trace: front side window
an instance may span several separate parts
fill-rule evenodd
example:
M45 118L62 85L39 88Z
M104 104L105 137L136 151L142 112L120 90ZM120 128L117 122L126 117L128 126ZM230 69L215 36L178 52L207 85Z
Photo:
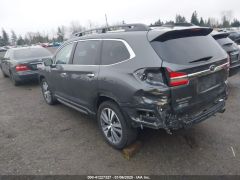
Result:
M130 58L130 54L124 43L120 41L112 40L105 40L103 41L102 56L102 63L100 64L105 65L114 64L120 62L121 62Z
M73 43L72 43L70 44L69 44L64 47L56 54L55 61L56 64L68 64L68 62L69 62L73 47Z
M79 41L76 48L74 55L73 62L73 64L84 65L95 65L99 64L98 61L99 58L100 60L100 49L101 41L99 40L90 40L88 41Z

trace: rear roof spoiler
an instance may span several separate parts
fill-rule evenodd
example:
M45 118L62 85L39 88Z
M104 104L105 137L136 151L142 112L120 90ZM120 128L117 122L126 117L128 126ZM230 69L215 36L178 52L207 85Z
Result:
M169 29L171 28L163 29L165 28L150 30L148 33L148 40L151 41L157 41L164 42L171 39L176 39L184 37L201 36L205 36L210 34L213 30L212 28L199 27L195 26L193 27L186 28L188 27L180 28L175 28Z
M217 40L217 39L226 38L230 35L228 32L219 32L215 33L212 33L213 38Z

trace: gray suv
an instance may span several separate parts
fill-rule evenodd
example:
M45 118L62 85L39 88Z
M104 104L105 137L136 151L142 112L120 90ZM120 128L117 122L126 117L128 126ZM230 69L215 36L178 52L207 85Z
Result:
M107 142L117 149L123 148L133 142L137 137L137 129L145 127L156 129L165 129L169 134L176 129L188 127L200 122L219 112L224 112L227 95L227 80L229 68L229 59L227 54L211 36L212 28L188 27L181 28L173 27L151 28L142 24L126 24L128 25L117 26L91 30L75 34L76 37L67 41L58 49L53 58L44 61L45 66L39 71L42 90L45 101L51 105L58 101L79 111L97 118L100 129Z

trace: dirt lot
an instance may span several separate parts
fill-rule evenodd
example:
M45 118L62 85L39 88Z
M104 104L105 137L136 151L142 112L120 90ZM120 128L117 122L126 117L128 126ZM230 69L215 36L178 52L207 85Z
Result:
M15 88L8 79L4 78L0 74L0 174L106 174L174 174L215 174L219 175L226 174L240 174L240 74L234 77L229 79L230 89L230 96L227 105L227 111L189 129L175 132L172 136L167 134L161 130L157 131L146 129L141 133L139 139L142 141L143 145L139 153L129 160L124 159L121 152L113 149L105 143L102 137L95 121L84 116L78 112L60 104L55 106L49 106L44 102L38 84L26 84Z

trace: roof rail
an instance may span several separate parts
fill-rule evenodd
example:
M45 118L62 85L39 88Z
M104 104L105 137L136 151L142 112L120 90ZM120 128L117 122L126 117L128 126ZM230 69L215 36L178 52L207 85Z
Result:
M110 26L101 28L91 29L81 32L78 32L73 35L79 37L90 34L98 34L110 32L118 32L122 31L126 32L131 31L147 31L151 29L146 25L144 24L124 24L122 25Z

